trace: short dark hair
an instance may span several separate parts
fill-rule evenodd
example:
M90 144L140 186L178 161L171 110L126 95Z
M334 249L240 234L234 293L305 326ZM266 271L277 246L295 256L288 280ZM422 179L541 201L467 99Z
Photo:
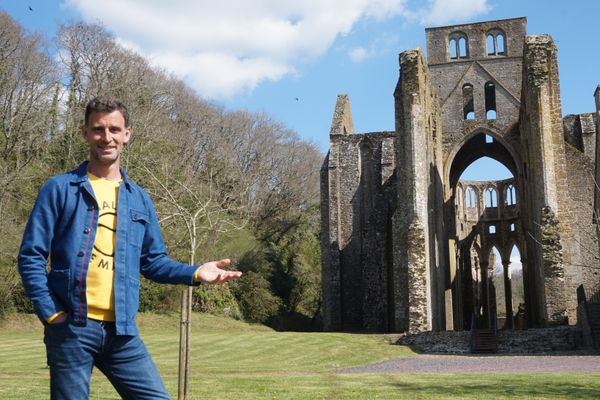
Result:
M85 114L84 123L87 127L89 120L90 115L95 112L101 112L110 113L114 111L120 111L124 118L125 127L129 127L129 116L127 108L122 102L117 99L111 97L105 96L98 96L89 101L86 107Z

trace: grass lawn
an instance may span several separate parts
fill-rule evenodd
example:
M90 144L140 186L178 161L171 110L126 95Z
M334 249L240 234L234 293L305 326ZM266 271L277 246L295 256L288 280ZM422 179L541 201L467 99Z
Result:
M191 399L463 399L600 399L600 374L356 374L348 375L336 373L338 369L386 360L391 358L416 356L408 349L400 346L390 346L380 336L370 335L331 333L287 333L276 332L264 327L206 315L195 315L193 323ZM45 352L42 340L42 327L30 316L12 318L0 325L0 399L49 399L48 372L45 366ZM141 315L139 325L144 338L172 396L177 394L178 336L178 321L176 316ZM91 399L118 399L116 392L102 375L95 371L92 380Z

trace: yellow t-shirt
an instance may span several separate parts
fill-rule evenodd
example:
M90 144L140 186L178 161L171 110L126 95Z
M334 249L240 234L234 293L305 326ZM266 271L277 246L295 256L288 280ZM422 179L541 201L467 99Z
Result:
M120 181L111 181L97 177L88 172L88 176L99 207L98 225L93 248L88 268L86 296L88 305L88 318L104 321L115 321L114 302L114 252L116 240L118 192Z

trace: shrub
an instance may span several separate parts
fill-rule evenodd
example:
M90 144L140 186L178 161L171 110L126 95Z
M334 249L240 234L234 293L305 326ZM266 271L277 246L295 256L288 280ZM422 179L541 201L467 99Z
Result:
M166 312L178 310L180 298L180 288L176 286L172 285L159 284L147 279L142 279L140 283L139 311L144 312L152 311L155 312Z
M219 315L228 316L237 319L241 319L242 315L236 299L231 289L232 283L221 285L202 285L194 289L193 293L192 308L195 311L203 312L215 315Z
M278 313L281 305L281 299L272 294L268 280L258 273L253 271L249 271L241 277L236 288L236 296L245 320L251 322L264 323L274 316Z

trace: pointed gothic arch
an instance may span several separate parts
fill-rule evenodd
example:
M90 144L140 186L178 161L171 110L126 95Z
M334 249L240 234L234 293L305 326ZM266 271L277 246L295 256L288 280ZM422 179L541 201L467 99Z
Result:
M517 188L522 185L520 171L521 162L517 151L506 141L502 135L487 127L478 126L463 138L449 154L445 166L445 188L455 194L458 187L462 188L462 204L465 211L462 215L456 214L447 218L455 221L456 234L449 234L456 237L458 248L470 248L469 252L464 251L457 264L462 285L455 297L460 297L461 315L455 319L466 329L469 321L475 316L478 326L489 327L501 325L510 329L513 325L513 313L507 309L513 306L505 289L504 278L497 288L492 283L492 275L493 265L490 265L489 256L494 246L502 256L499 261L503 267L509 265L506 238L522 246L520 238L521 231L518 207L505 207L506 188ZM503 164L512 174L513 178L497 181L459 181L460 177L467 167L481 157L489 157ZM467 207L468 197L467 190L479 194L482 208L476 211ZM470 252L479 245L477 261L470 256ZM497 303L503 307L498 320ZM511 224L515 226L514 230L510 230ZM509 202L513 203L515 195Z
M477 127L463 138L463 140L453 148L448 157L444 167L446 188L451 191L456 185L460 176L469 165L478 159L486 156L496 160L505 166L512 173L515 178L521 175L522 164L520 155L511 145L507 143L499 133L489 128ZM494 140L490 143L486 143L486 135L491 136Z

